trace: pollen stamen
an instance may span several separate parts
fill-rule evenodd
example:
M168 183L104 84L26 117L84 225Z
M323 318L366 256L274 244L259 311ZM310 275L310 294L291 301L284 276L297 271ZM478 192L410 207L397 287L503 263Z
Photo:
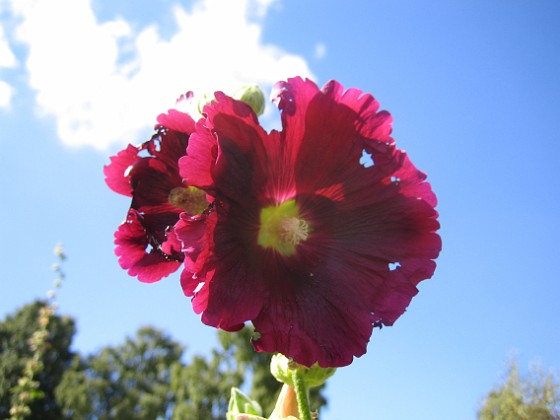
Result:
M271 248L277 251L284 256L290 256L294 254L298 245L303 241L307 240L309 235L313 231L310 226L300 215L299 207L294 200L289 200L277 205L264 208L261 210L260 221L260 226L258 236L258 244L265 248Z
M309 234L309 226L307 222L301 219L295 217L291 217L283 220L280 224L280 240L288 245L296 246L302 241L306 240Z
M177 187L172 189L169 194L168 199L169 203L191 215L201 214L208 206L208 203L206 199L206 193L202 190L192 186L187 187Z

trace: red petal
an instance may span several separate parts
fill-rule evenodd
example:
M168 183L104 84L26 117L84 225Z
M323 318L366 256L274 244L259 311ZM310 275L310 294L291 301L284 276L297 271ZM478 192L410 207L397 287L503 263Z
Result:
M265 282L261 277L261 271L256 266L246 265L246 258L252 258L256 264L259 259L259 254L250 252L247 248L237 242L231 242L232 234L231 230L237 230L239 226L235 219L236 214L226 215L221 209L217 209L208 216L189 217L183 214L175 228L178 238L187 246L184 250L185 254L185 272L181 278L183 289L187 296L193 296L193 307L197 313L203 312L202 322L229 331L239 330L246 321L255 318L262 306L262 298ZM231 223L217 224L218 220L223 220L232 217Z
M289 276L290 282L284 280L269 293L265 308L253 322L260 338L253 343L258 351L279 352L294 359L297 363L309 366L317 362L324 367L338 367L350 364L354 356L359 357L365 353L375 318L368 309L363 295L345 284L345 277L332 281L333 272L326 276L320 272L310 273L300 272L296 274L292 272L283 272L282 276Z
M189 139L189 144L187 148L187 154L179 160L179 164L180 174L185 180L188 185L192 185L201 188L211 188L213 183L212 172L218 153L217 142L212 133L203 127L200 121L197 126L198 130L191 135Z
M160 252L153 248L146 252L150 245L148 236L146 231L139 219L139 215L134 210L130 210L127 220L121 224L115 234L115 253L119 258L119 263L123 269L127 270L129 275L133 276L137 276L140 281L149 283L157 281L166 276L176 271L180 266L182 262L174 261L170 261Z
M174 109L170 109L167 114L160 114L157 119L159 125L172 130L183 133L190 134L195 131L195 122L192 117L188 114Z
M105 180L108 186L115 192L128 196L132 196L132 189L128 173L133 164L138 160L138 148L131 145L129 145L124 150L120 151L117 155L110 158L111 162L110 164L105 166L104 169Z

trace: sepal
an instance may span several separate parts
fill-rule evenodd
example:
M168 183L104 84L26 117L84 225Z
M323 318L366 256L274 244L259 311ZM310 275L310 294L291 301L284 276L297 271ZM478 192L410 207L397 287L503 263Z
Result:
M266 420L262 417L262 408L257 402L252 400L239 389L235 387L232 387L228 408L228 412L226 414L226 420Z
M334 374L336 370L335 368L322 368L316 363L308 368L297 363L281 354L276 354L272 357L271 364L271 374L279 381L294 387L292 371L297 369L301 372L304 383L307 388L311 388L319 386L326 382L326 380Z

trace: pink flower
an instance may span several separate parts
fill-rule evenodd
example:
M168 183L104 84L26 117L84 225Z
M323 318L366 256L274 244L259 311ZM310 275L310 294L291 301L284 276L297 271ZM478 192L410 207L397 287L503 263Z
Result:
M104 168L107 183L110 188L121 194L132 197L132 202L126 218L115 233L116 254L119 258L119 264L132 276L137 276L140 281L147 282L157 281L178 269L184 259L181 249L181 245L177 239L173 227L179 219L179 214L187 208L181 200L188 188L183 182L178 170L178 159L185 154L189 136L194 131L195 125L194 120L187 114L171 109L168 114L160 114L156 131L152 139L137 147L130 145L111 159L111 163Z
M190 215L183 212L174 230L183 245L185 269L180 277L184 292L193 298L193 307L206 324L227 330L237 330L250 320L259 334L253 344L258 351L279 352L306 366L317 362L323 367L345 366L364 353L374 327L394 324L417 293L417 283L432 276L441 247L435 197L425 177L395 145L390 135L392 118L386 111L378 111L379 104L372 96L355 89L346 90L334 80L320 89L310 81L297 78L277 84L273 98L282 113L282 131L265 132L248 106L221 93L216 93L216 100L204 108L206 118L199 121L190 137L186 155L178 161L182 183L205 190L212 204L203 214ZM157 227L158 241L153 246L163 245L162 229Z

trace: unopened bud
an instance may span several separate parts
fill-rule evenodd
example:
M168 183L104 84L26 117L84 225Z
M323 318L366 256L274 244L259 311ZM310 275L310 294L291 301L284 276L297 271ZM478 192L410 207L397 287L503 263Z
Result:
M299 412L297 398L294 390L290 385L284 384L282 388L272 413L268 420L274 420L295 419L299 418L300 414Z
M264 111L265 105L265 100L264 95L262 91L258 85L254 84L245 85L239 89L233 94L233 98L237 99L249 105L258 116L262 115Z
M215 95L213 94L204 93L200 98L198 102L198 111L202 116L204 107L209 104L214 100L215 100Z
M226 420L245 420L262 419L262 409L258 403L252 400L236 387L231 388L231 394L229 402L228 411L226 414Z
M64 248L62 244L57 244L54 249L53 251L56 256L61 260L65 260L66 259L66 255L64 253Z

